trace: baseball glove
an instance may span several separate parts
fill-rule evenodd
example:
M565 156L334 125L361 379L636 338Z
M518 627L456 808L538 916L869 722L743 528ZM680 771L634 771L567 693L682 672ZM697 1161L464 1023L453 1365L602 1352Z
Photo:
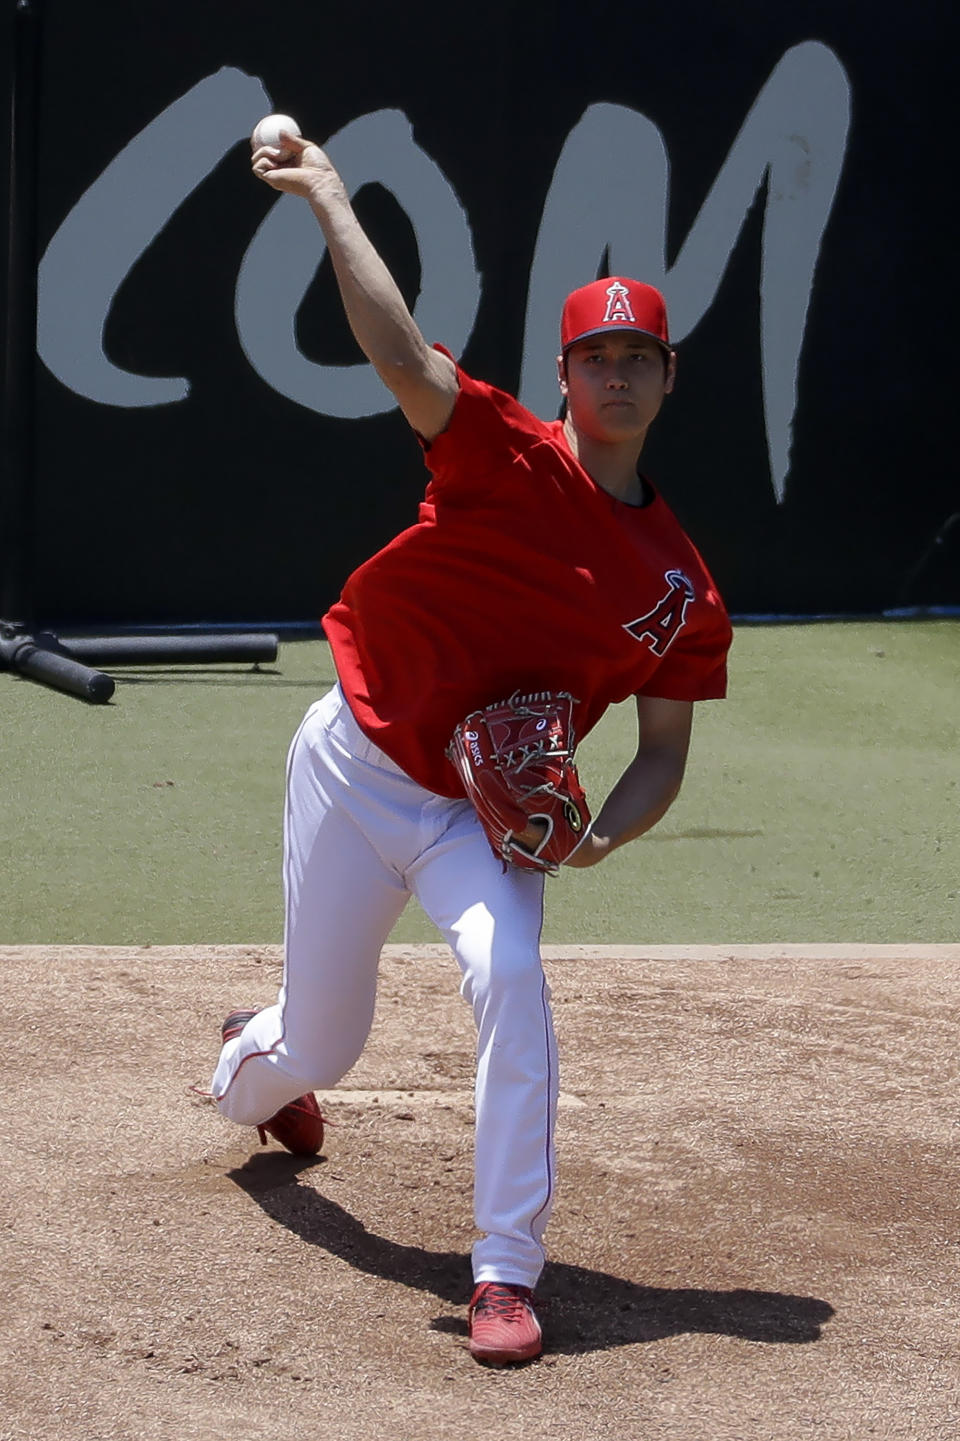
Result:
M510 699L471 713L458 726L445 752L462 779L467 797L473 803L495 855L508 864L554 874L584 838L591 818L574 760L575 741L572 714L576 701L569 693L544 691L526 695L515 693ZM545 823L545 834L534 851L515 840L533 820Z

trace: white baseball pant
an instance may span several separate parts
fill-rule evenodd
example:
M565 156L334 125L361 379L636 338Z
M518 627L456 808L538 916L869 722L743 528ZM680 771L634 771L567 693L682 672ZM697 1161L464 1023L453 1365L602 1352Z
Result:
M412 893L452 948L462 974L461 993L473 1008L477 1034L474 1219L481 1236L473 1249L474 1277L534 1287L545 1260L542 1239L552 1204L555 1170L553 1140L557 1093L557 1060L548 988L539 953L544 878L536 872L507 869L495 858L469 802L445 799L420 787L364 735L337 686L309 709L289 751L284 821L285 959L278 1003L259 1012L222 1051L211 1087L223 1115L240 1124L257 1125L304 1092L335 1086L359 1058L372 1024L380 949Z

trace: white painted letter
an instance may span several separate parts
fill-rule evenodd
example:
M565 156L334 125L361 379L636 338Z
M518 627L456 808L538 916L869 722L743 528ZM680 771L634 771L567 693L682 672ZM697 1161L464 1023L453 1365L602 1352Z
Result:
M272 388L298 404L322 414L352 419L393 409L396 403L370 364L324 365L309 361L298 348L295 332L295 314L324 254L324 239L312 213L302 199L281 195L256 234L242 262L236 290L236 323L242 345L252 366ZM471 334L479 302L479 281L467 217L446 177L415 143L410 122L400 110L385 109L354 119L324 145L352 195L364 184L379 183L391 192L408 215L418 243L423 285L413 315L428 341L441 338L456 355L462 352Z
M171 215L239 139L250 132L257 119L273 107L261 81L234 68L225 68L199 82L135 136L84 194L53 236L38 269L38 354L54 375L78 394L100 403L125 407L149 406L179 401L190 392L187 379L137 376L110 363L103 351L104 326L115 295L130 269L159 233Z
M557 350L560 307L568 291L595 278L605 248L609 248L608 272L631 275L663 288L675 341L689 335L713 301L757 191L767 181L760 283L762 372L771 481L778 503L784 499L800 356L814 273L841 171L849 122L850 86L839 60L827 46L810 40L786 52L755 101L675 261L667 272L665 248L669 169L662 135L649 119L626 107L608 104L593 105L571 133L558 162L543 215L531 274L521 389L523 403L546 416L557 404L551 361Z

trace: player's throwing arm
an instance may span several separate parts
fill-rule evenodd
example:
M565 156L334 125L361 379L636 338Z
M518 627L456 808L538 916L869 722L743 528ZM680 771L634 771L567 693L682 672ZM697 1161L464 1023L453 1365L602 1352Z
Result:
M360 225L341 178L323 149L302 136L290 117L280 116L262 120L251 135L253 173L274 189L302 197L310 204L325 237L349 324L360 347L397 400L413 430L429 441L441 432L449 421L458 390L455 363L447 356L427 345L390 273Z

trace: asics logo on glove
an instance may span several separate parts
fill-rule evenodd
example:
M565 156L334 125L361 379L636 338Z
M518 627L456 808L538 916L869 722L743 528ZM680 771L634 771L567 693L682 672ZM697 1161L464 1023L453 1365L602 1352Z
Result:
M483 756L479 746L479 737L476 731L469 730L465 732L465 738L469 744L475 765L484 765Z

